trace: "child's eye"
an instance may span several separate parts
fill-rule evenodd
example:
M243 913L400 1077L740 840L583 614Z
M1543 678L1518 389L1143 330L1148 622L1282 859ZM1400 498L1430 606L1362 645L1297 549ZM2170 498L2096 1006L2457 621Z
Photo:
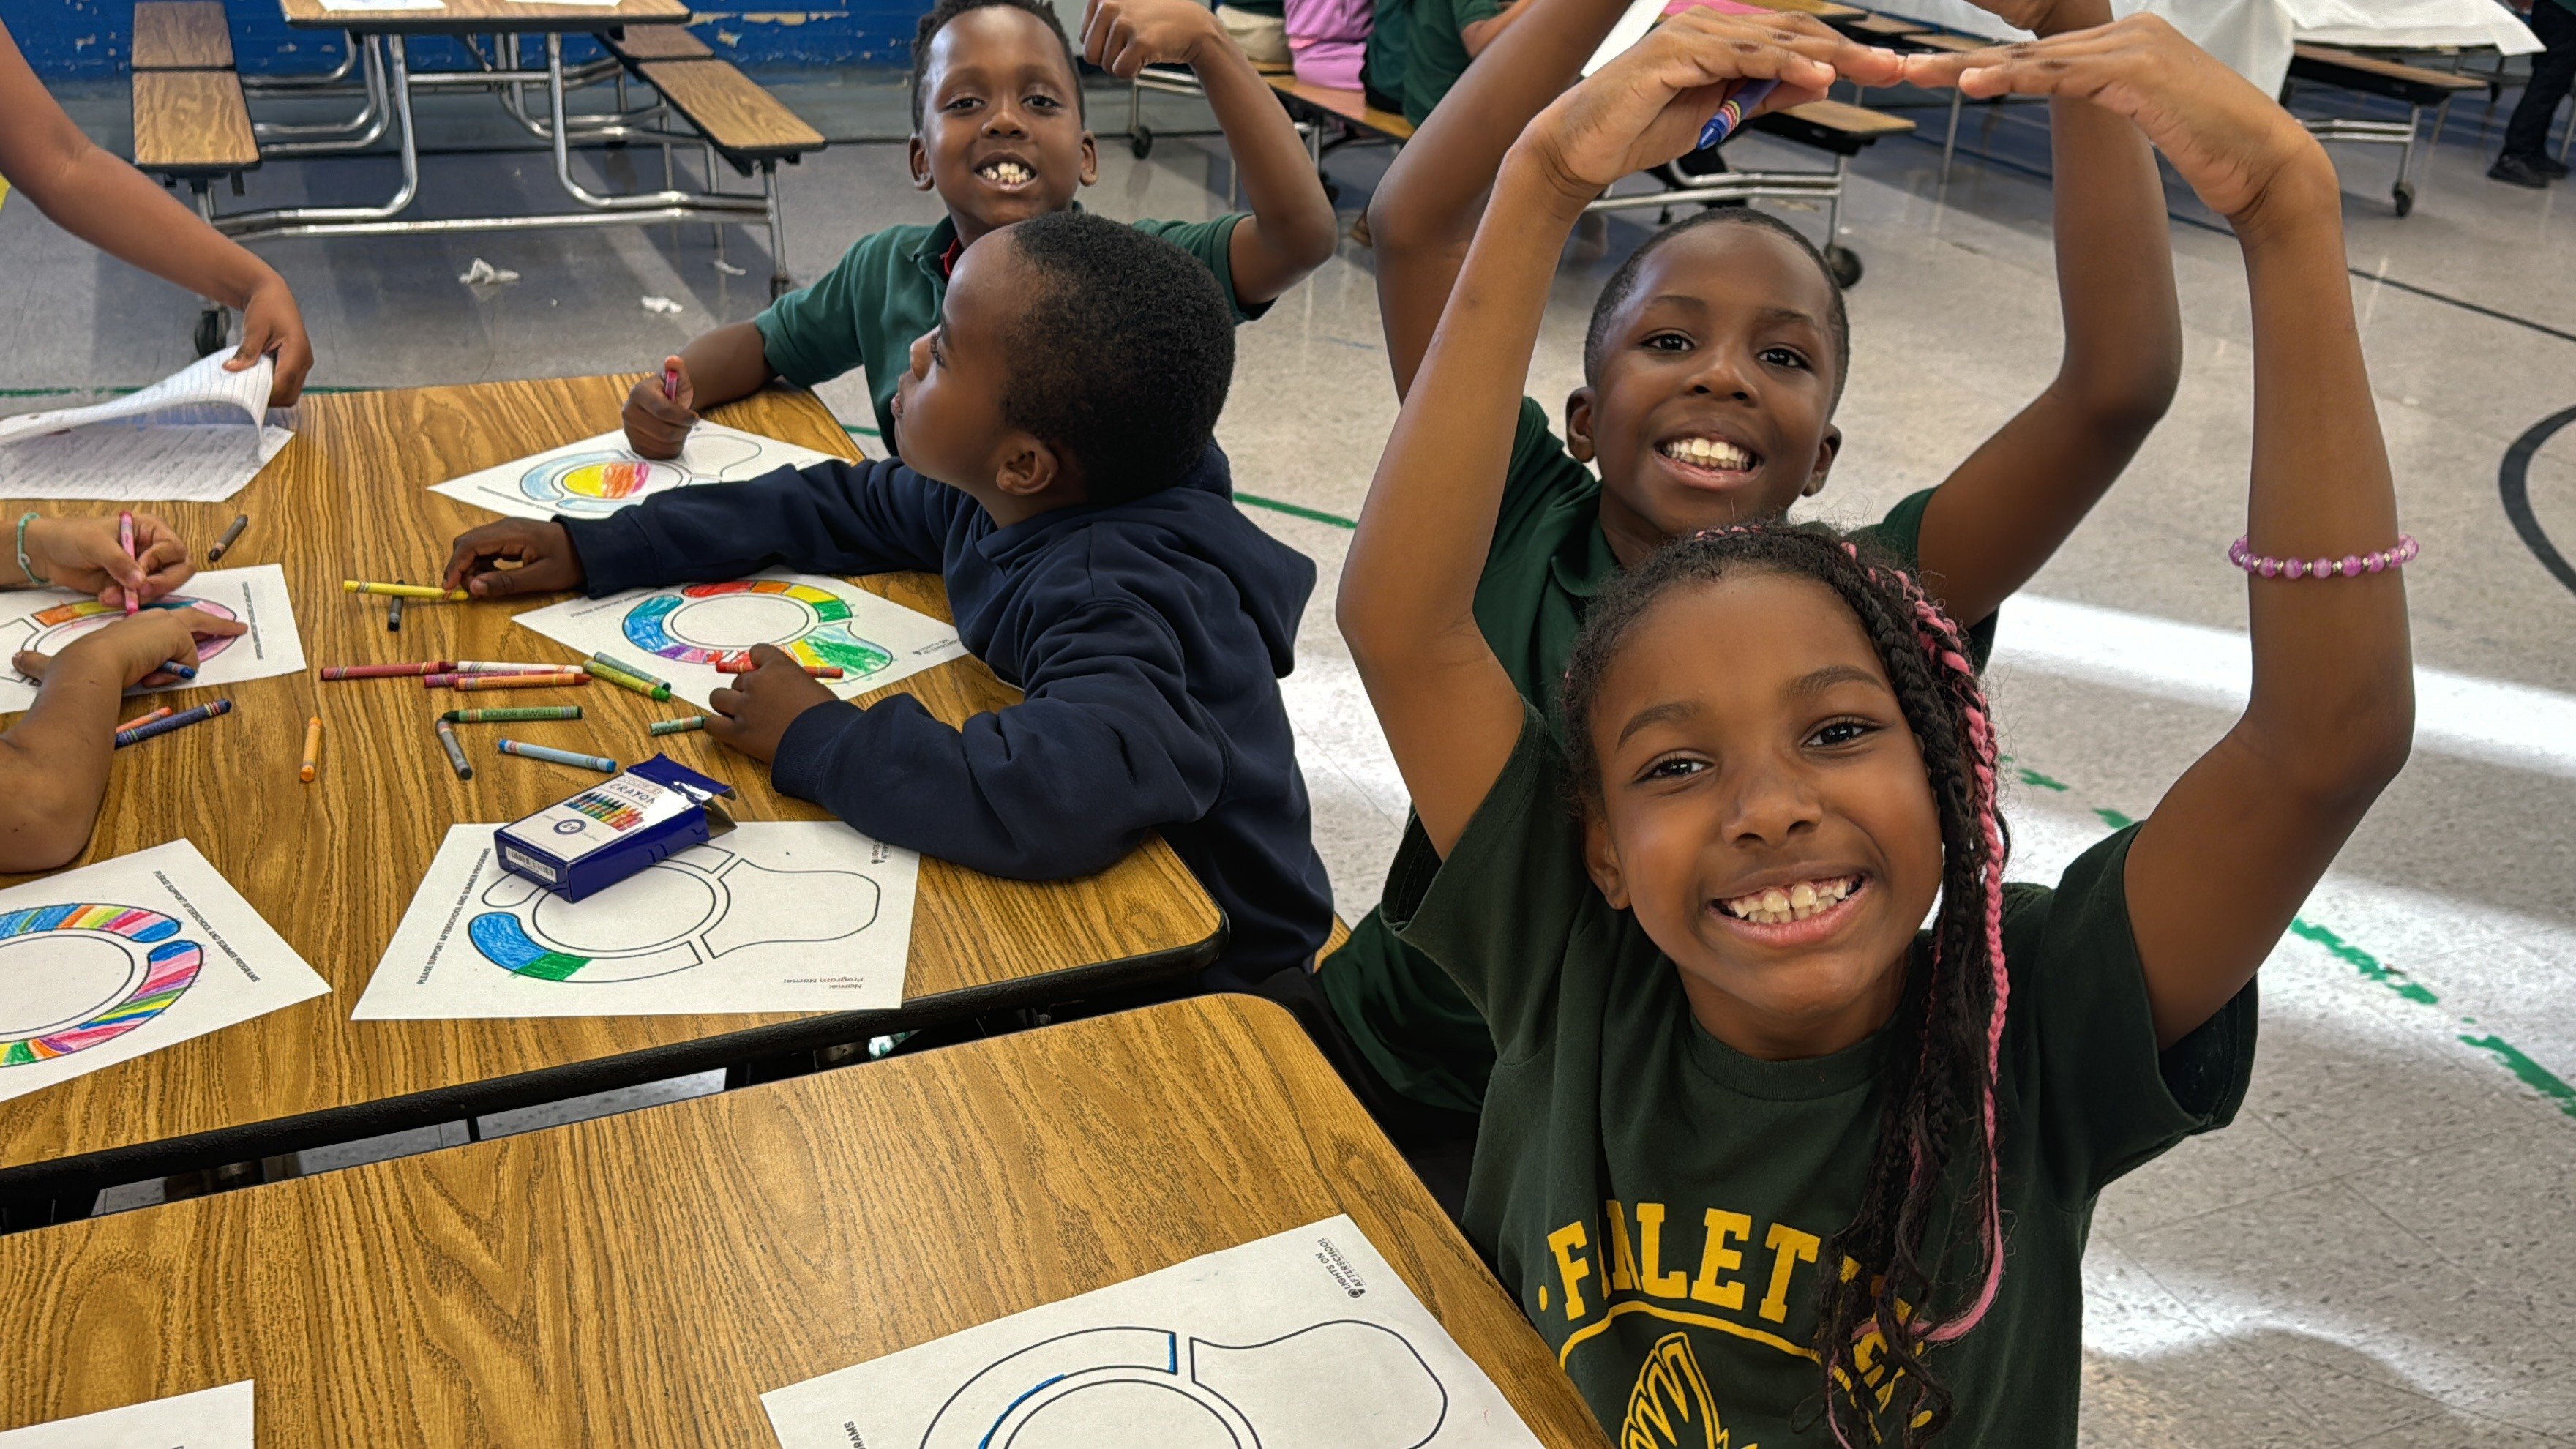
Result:
M962 96L953 99L944 105L943 110L957 112L972 108L980 103L978 98L970 96Z
M1642 339L1639 346L1651 350L1677 352L1690 350L1694 344L1687 335L1676 332L1659 332Z
M934 366L944 366L944 351L938 338L934 334L928 349L930 358Z
M1762 350L1760 357L1766 364L1804 370L1808 365L1807 359L1795 350L1783 347L1773 347Z
M1638 776L1640 782L1666 782L1685 779L1707 768L1706 762L1685 756L1674 756L1659 759L1649 764Z
M1810 744L1827 748L1831 748L1853 744L1875 732L1877 727L1870 722L1854 719L1831 721L1817 729L1809 738Z
M1028 97L1024 103L1032 109L1045 110L1052 110L1060 108L1061 102L1051 95L1040 94Z

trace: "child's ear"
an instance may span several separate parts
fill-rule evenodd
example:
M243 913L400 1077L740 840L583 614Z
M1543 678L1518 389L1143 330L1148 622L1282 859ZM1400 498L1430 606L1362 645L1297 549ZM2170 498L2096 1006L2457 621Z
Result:
M1591 430L1591 416L1594 399L1593 389L1588 385L1569 393L1566 403L1566 443L1568 454L1580 463L1589 464L1594 461L1596 453Z
M1005 495L1023 498L1036 497L1045 493L1065 476L1063 461L1052 446L1025 432L1013 432L1004 439L1001 451L1003 460L996 474L995 485Z
M916 191L930 191L934 185L926 149L917 132L908 141L908 164L911 181Z
M1087 129L1081 137L1081 164L1079 174L1080 183L1087 188L1098 180L1098 155L1095 137Z
M1842 435L1838 426L1828 424L1820 441L1816 457L1810 477L1801 489L1801 496L1812 497L1825 487L1830 471L1837 456Z
M1591 804L1584 809L1584 842L1587 873L1613 910L1627 910L1630 904L1625 885L1624 875L1610 842L1605 820L1599 805Z

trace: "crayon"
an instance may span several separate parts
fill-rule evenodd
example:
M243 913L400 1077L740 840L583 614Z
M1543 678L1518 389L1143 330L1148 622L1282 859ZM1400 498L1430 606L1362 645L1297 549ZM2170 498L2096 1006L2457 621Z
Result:
M208 563L219 561L245 530L249 520L246 513L236 516L216 542L209 550L207 555Z
M604 773L616 773L620 767L614 759L592 756L519 742L505 738L497 742L497 747L501 752Z
M298 779L306 783L314 782L317 774L317 757L320 744L322 724L321 718L317 715L309 718Z
M475 776L450 726L443 717L434 721L435 732L448 758L455 775L460 780L471 780Z
M406 584L344 580L343 585L344 592L433 601L455 602L470 599L470 594L464 589L447 590L435 587Z
M670 699L671 692L668 686L649 683L643 679L605 665L594 659L583 661L582 669L588 675L659 701Z
M579 666L572 664L513 661L461 660L454 663L454 672L471 674L550 673L567 673L576 671Z
M648 734L655 736L662 736L704 730L706 723L706 715L693 715L687 717L653 722L648 727Z
M661 375L661 388L664 398L668 401L675 401L680 387L680 375L677 367L666 362Z
M135 537L133 517L130 511L121 511L118 517L118 527L120 546L130 559L139 561ZM134 589L125 589L123 604L125 616L132 619L138 611L139 602Z
M452 662L431 660L407 663L353 666L326 666L321 672L322 679L329 681L392 677L406 677L451 672L456 668Z
M648 683L666 688L671 687L671 681L651 674L642 669L634 667L622 660L603 652L597 652L590 657L599 663Z
M176 712L171 706L163 706L152 711L115 726L115 733L121 733L169 717Z
M405 600L400 597L389 598L386 619L387 632L400 632Z
M1720 143L1743 122L1747 114L1762 103L1777 88L1778 80L1765 79L1743 82L1736 87L1702 129L1697 140L1697 149L1705 150Z
M448 687L460 691L583 686L590 682L589 677L579 672L557 675L514 674L510 675L458 675Z
M569 720L583 718L581 706L548 706L544 707L489 708L448 710L439 717L451 723L491 723L544 720Z
M226 697L119 733L115 736L115 747L121 748L228 713L233 709L233 702Z
M719 672L727 674L741 674L751 672L757 667L745 653L719 658L713 667ZM838 680L844 677L844 670L838 666L821 666L808 664L795 666L810 677L826 680Z
M192 680L198 677L198 669L174 660L165 662L159 666L160 671L171 674L182 680Z

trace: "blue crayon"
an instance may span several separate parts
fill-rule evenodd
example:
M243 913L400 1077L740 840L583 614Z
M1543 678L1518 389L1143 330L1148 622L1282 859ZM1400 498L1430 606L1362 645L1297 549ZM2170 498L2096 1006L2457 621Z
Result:
M1742 123L1747 114L1762 103L1776 88L1780 82L1766 79L1746 82L1740 85L1730 94L1703 128L1697 140L1697 149L1704 150L1719 144Z
M165 661L160 667L160 671L171 674L183 680L194 680L198 674L198 669L176 661Z
M593 756L514 741L506 738L497 742L497 748L504 753L605 773L616 773L620 767L614 759Z
M114 737L115 747L121 748L228 713L233 709L233 702L226 697L131 729L118 732Z

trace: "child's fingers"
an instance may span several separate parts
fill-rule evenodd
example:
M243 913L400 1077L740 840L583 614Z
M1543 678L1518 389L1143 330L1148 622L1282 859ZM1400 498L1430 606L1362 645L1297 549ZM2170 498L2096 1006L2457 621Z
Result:
M28 679L41 681L52 658L45 654L29 650L16 651L12 661L13 666L18 673Z
M715 712L707 721L708 732L718 734L720 738L740 728L738 717L750 702L740 688L722 687L711 692L709 699L710 706ZM718 728L720 721L722 726L722 732Z

